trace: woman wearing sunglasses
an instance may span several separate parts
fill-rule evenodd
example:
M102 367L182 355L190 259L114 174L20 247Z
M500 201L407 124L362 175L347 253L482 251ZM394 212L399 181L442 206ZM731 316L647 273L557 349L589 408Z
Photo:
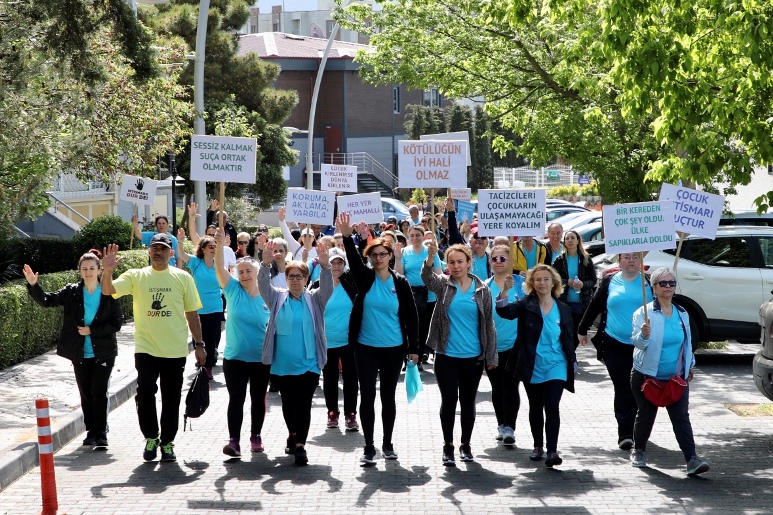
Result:
M327 359L327 346L325 333L324 314L325 307L333 292L333 281L327 246L321 242L316 248L321 270L318 289L306 289L309 272L308 264L300 261L290 261L286 267L287 288L277 287L271 284L270 272L272 255L277 244L271 240L266 245L258 277L259 290L271 312L263 343L262 362L271 366L271 383L278 387L282 402L282 412L288 431L286 453L294 455L296 465L303 466L309 462L305 445L310 425L313 396L319 382L319 377Z
M190 271L199 294L203 306L198 311L207 356L205 366L209 380L214 379L212 370L217 360L217 351L221 337L221 323L224 319L222 293L216 274L215 261L216 242L213 236L205 236L201 238L196 246L196 255L187 254L182 246L186 236L184 228L180 228L177 235L178 243L177 255L182 263L186 265Z
M591 302L596 281L595 268L591 259L585 251L582 245L582 239L578 231L570 230L564 234L563 251L554 262L553 266L560 275L564 289L559 299L570 307L575 329L577 333L584 311ZM576 341L575 346L580 342Z
M677 283L674 272L664 266L652 272L650 278L655 299L643 307L639 307L634 314L632 342L635 347L633 355L633 368L630 378L630 385L638 407L634 425L634 443L630 458L632 466L642 468L647 466L645 454L646 446L656 418L658 407L646 399L641 389L645 379L649 377L665 381L678 374L688 381L681 398L667 407L673 430L686 462L688 475L696 475L709 471L710 465L697 456L689 412L689 382L693 380L695 360L692 350L689 316L685 309L672 302ZM645 323L645 308L649 320Z
M620 272L605 276L602 280L583 316L578 329L578 337L580 344L587 345L587 331L600 314L601 318L596 334L592 340L597 349L597 357L605 363L614 389L614 410L617 423L618 439L618 447L623 450L630 450L633 445L633 432L637 406L630 384L634 347L631 339L633 314L643 303L641 281L641 259L639 253L624 253L619 255ZM652 301L652 293L648 284L646 290L646 302Z
M364 451L360 461L363 465L371 465L376 463L376 452L374 439L376 383L380 381L380 396L382 407L383 434L382 455L386 460L394 460L398 457L393 447L392 436L396 414L395 396L404 356L408 354L413 363L418 363L418 317L410 285L406 278L390 269L389 262L393 254L393 248L390 241L379 238L371 239L363 253L373 266L366 266L355 245L352 235L351 218L348 213L339 213L336 229L342 234L348 263L358 290L351 313L348 338L354 350L360 389L360 419L365 441Z

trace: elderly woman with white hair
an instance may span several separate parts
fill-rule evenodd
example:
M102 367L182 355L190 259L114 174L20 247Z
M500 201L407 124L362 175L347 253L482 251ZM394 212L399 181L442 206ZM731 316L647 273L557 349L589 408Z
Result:
M633 358L633 369L631 373L631 388L638 407L634 425L634 446L631 452L631 466L643 468L647 466L645 455L646 445L653 428L658 409L656 405L645 397L642 387L648 378L666 381L676 374L687 381L680 398L666 406L677 441L687 463L687 473L692 476L709 471L710 465L697 456L689 412L689 381L693 380L695 361L692 350L689 317L685 309L672 302L677 283L675 273L667 267L661 267L652 272L650 279L654 297L653 301L641 307L634 313L632 342L635 347ZM645 322L645 309L648 317Z

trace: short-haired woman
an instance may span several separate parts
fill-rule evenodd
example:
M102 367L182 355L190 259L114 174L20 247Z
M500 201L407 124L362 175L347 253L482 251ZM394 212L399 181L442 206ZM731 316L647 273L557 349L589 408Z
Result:
M574 393L574 376L576 364L574 327L569 308L558 300L563 288L558 273L549 265L539 264L527 272L524 288L527 296L512 303L508 299L508 290L514 286L514 280L511 275L505 279L504 288L497 298L496 311L504 319L520 319L514 350L516 359L508 362L507 369L523 382L530 404L529 418L535 447L529 458L535 461L543 458L543 425L546 438L547 450L546 467L552 467L563 462L557 450L560 423L559 405L564 389Z

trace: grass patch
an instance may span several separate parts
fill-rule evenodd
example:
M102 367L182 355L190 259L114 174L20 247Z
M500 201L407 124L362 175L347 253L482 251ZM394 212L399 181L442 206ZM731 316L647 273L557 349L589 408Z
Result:
M744 417L758 417L773 416L773 404L767 403L769 404L724 404L725 407L737 415Z
M699 349L703 349L722 350L726 349L729 341L718 341L716 342L699 342L698 347Z

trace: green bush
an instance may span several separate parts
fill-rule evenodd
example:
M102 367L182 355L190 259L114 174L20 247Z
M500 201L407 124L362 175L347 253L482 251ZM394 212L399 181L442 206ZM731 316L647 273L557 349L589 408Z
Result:
M71 240L55 238L12 238L4 241L0 249L0 283L22 277L21 270L24 264L29 264L34 271L40 273L49 273L75 269L77 262Z
M80 255L92 248L101 249L112 243L118 244L120 249L128 249L132 231L131 223L123 221L120 217L113 215L105 215L94 219L78 231L72 238L73 245L76 255Z

